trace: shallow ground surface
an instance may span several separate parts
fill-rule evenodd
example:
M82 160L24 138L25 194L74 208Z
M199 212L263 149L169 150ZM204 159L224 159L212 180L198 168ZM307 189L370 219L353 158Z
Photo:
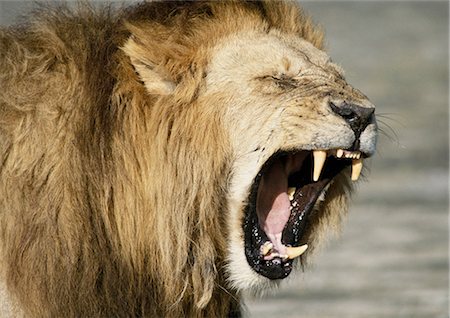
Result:
M378 154L371 163L370 183L361 183L341 238L332 240L316 259L314 267L293 278L273 295L258 299L247 297L248 317L287 317L314 318L337 317L355 318L390 317L448 317L448 55L448 2L356 2L331 1L327 2L307 2L303 5L327 31L328 47L333 59L345 68L349 82L363 91L377 106L378 118L395 130L397 137L381 122L380 127L394 139L381 136ZM16 3L0 1L0 25L12 22L20 7L31 7L30 2Z

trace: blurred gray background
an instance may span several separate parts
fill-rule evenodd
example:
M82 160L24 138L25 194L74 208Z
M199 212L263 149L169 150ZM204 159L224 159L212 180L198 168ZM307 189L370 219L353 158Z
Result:
M367 95L377 107L378 120L381 130L377 155L371 161L367 181L360 183L341 237L331 239L328 245L316 258L314 267L292 277L278 290L261 298L247 297L247 317L331 317L361 318L384 317L448 317L449 248L448 244L449 118L448 92L449 86L449 5L447 1L311 1L301 2L317 23L325 28L327 35L327 49L333 59L345 69L348 81ZM32 2L0 1L0 25L8 25L16 21L18 15L28 11L34 6ZM0 318L2 304L0 299Z

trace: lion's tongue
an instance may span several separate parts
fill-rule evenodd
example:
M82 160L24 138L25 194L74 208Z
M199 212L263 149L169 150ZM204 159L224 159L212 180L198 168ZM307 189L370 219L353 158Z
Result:
M260 226L264 231L273 244L275 249L281 254L286 254L286 248L281 241L282 232L290 216L290 204L289 197L287 193L288 183L288 175L285 167L279 159L265 172L262 178L258 189L258 193L256 205L256 209Z

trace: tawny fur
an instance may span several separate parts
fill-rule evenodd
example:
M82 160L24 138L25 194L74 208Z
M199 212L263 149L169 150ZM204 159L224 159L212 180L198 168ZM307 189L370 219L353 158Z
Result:
M177 2L148 3L117 12L107 9L44 9L30 17L25 25L0 30L0 258L2 273L11 294L29 317L220 317L239 312L240 305L238 292L228 287L225 266L227 256L228 216L227 195L233 152L225 130L223 110L198 99L204 80L212 48L224 38L244 30L267 31L273 29L304 38L318 48L322 48L322 34L293 2ZM345 187L332 187L325 213L331 216L315 222L319 225L327 220L334 227L340 215L329 211L346 211ZM160 76L157 86L144 86L145 76ZM139 61L147 61L138 75Z

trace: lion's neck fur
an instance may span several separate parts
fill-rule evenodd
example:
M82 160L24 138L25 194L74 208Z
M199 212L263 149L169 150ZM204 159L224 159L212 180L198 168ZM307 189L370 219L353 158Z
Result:
M173 305L188 298L200 308L206 306L214 294L222 299L219 303L227 304L224 300L235 295L222 295L225 289L224 272L216 265L224 262L226 243L225 239L226 187L223 183L228 173L227 159L228 153L224 133L218 129L220 118L215 118L208 114L198 114L195 103L185 105L170 97L152 100L149 96L135 95L136 89L124 85L117 87L115 94L118 103L117 108L122 110L121 125L129 134L117 133L113 138L113 160L117 165L114 170L115 184L121 184L120 192L114 194L114 208L116 213L114 237L130 267L141 267L137 271L154 273L154 281L164 281L164 288L158 292ZM131 215L136 222L129 221Z

